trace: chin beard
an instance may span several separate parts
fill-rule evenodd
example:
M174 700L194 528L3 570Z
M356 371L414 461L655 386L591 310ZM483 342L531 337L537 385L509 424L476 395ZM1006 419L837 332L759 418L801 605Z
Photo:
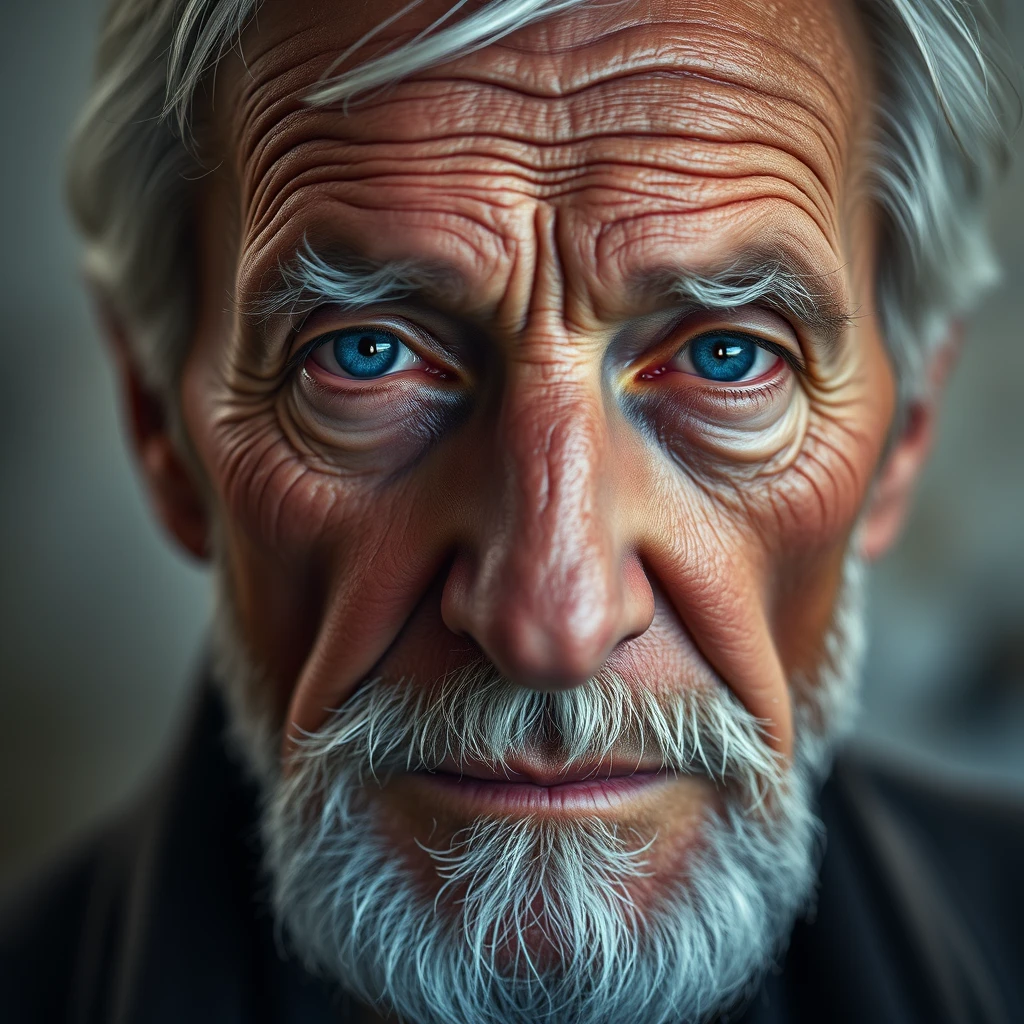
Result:
M791 680L797 729L794 759L785 772L763 740L760 725L727 689L655 699L608 675L571 691L541 694L509 685L485 665L473 666L432 692L403 681L365 683L303 746L287 778L279 768L280 728L268 699L274 687L249 660L232 614L226 566L220 565L221 594L214 632L215 670L230 704L233 738L264 793L262 828L276 916L303 962L367 1002L416 1024L536 1024L699 1022L745 998L771 966L813 894L822 832L813 807L837 742L851 729L855 714L863 639L863 564L851 551L821 664L814 680ZM560 820L483 816L436 847L421 847L437 875L433 893L385 835L373 794L392 772L436 765L447 751L499 764L543 733L556 736L568 762L582 753L607 750L640 729L672 770L711 775L727 794L721 810L708 810L678 878L652 877L649 855L658 842L593 815ZM640 908L632 893L653 881L658 900Z

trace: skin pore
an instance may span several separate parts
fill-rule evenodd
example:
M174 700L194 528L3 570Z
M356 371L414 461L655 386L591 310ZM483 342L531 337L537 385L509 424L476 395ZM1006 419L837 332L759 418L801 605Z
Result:
M843 0L586 5L340 109L309 107L304 98L355 40L392 10L293 0L265 4L237 54L221 63L204 141L218 164L205 186L200 228L201 303L181 388L184 419L226 547L240 625L254 658L276 682L286 755L299 732L317 730L366 678L382 676L429 688L481 654L518 685L546 690L577 686L604 667L643 689L727 688L760 720L783 758L793 751L792 681L818 666L846 551L875 475L894 412L894 379L872 307L871 217L859 184L871 85L856 19ZM306 243L316 252L433 268L410 299L356 311L325 304L299 317L250 315ZM716 275L754 255L768 254L812 283L819 307L839 312L836 331L765 303L714 311L679 302L663 284L674 275ZM599 812L659 841L650 887L676 872L716 791L709 780L691 776L665 779ZM426 863L413 842L468 825L469 809L422 777L397 777L378 795L399 855ZM409 351L402 369L375 380L342 377L331 340L347 328L380 328ZM758 375L734 383L701 377L694 352L713 333L756 340ZM411 36L448 7L429 1L375 38L370 49ZM530 770L546 770L539 750Z

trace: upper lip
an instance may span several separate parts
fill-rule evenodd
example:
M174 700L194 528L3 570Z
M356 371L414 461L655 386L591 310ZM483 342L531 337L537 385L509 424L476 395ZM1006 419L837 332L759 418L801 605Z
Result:
M435 768L435 772L484 781L552 786L583 781L597 781L660 771L662 762L645 759L614 757L577 761L567 765L555 762L546 763L521 757L507 757L502 765L495 766L486 762L467 759L459 761L449 757Z

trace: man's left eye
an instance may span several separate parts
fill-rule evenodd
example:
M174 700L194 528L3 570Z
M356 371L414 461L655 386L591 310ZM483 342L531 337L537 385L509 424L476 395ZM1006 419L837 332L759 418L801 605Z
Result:
M382 328L344 328L324 336L310 353L309 358L322 369L336 376L356 380L371 380L421 365L424 361L400 340L396 333Z
M716 331L701 335L689 341L673 360L673 368L692 374L707 380L722 383L741 383L754 380L764 375L779 362L780 356L774 351L750 336L733 332Z

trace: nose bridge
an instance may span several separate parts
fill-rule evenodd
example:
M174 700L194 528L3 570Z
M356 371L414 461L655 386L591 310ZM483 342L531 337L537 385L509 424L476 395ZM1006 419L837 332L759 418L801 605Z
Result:
M608 434L596 397L581 382L551 384L527 380L510 393L499 428L499 446L507 455L501 488L501 517L507 534L489 548L489 557L502 561L504 571L541 604L570 617L588 616L588 597L597 598L614 544L609 516L602 521L598 513L611 483L607 476Z
M538 367L521 368L506 390L494 437L496 453L487 490L491 506L482 518L472 549L455 560L442 608L450 627L471 635L501 670L515 681L544 690L580 684L599 670L616 642L647 627L651 619L642 594L638 599L624 583L623 560L628 557L615 528L612 442L599 386L567 375L554 382Z

